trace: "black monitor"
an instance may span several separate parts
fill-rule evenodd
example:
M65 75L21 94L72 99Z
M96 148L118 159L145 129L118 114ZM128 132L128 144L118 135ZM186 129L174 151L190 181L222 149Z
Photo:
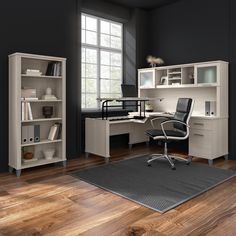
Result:
M121 88L123 97L137 97L136 87L135 85L127 84L121 84Z

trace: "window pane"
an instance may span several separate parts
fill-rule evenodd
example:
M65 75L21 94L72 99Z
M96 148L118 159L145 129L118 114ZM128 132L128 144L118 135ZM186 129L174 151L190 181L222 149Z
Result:
M110 36L108 35L101 34L101 46L106 47L110 47Z
M83 44L84 42L85 44L85 30L82 30L81 39Z
M117 37L111 36L111 46L112 48L121 49L121 38Z
M110 23L106 21L101 20L101 33L110 34Z
M82 63L85 62L85 50L87 49L83 48L82 47L81 54L81 59Z
M86 64L86 75L84 75L88 78L97 78L97 65Z
M86 108L85 98L85 94L82 94L81 101L82 105L81 103L82 107L82 108Z
M86 108L96 108L97 106L97 99L96 101L97 97L97 94L86 94Z
M111 53L111 65L116 66L121 66L121 54L119 53Z
M91 49L87 48L86 51L86 62L88 63L92 63L97 64L97 50L95 49Z
M106 20L91 15L82 14L81 19L81 40L82 44L81 51L81 104L82 108L97 108L100 103L96 100L98 96L105 97L121 97L122 65L122 32L122 24L117 23ZM109 104L120 104L122 103L113 102Z
M86 43L89 44L93 45L97 45L97 33L89 31L86 31Z
M110 78L110 67L108 66L101 66L101 76L100 74L101 78Z
M93 31L97 31L97 19L90 17L86 16L86 29L89 30Z
M111 80L111 93L116 93L120 94L121 92L121 82L117 80Z
M118 80L122 81L121 80L121 68L119 67L111 67L111 79Z
M85 64L83 62L81 69L81 73L82 77L86 77L85 70Z
M101 87L100 85L101 89L101 93L110 93L110 80L105 79L101 79Z
M110 65L110 52L105 51L101 51L101 58L100 58L102 66L103 65Z
M81 24L82 29L85 29L85 16L82 15Z
M116 24L112 23L111 26L111 35L117 36L121 37L121 25Z
M81 83L81 87L82 93L85 93L86 91L85 83L85 79L82 79Z
M86 79L86 92L89 93L96 93L97 91L97 80L95 79Z

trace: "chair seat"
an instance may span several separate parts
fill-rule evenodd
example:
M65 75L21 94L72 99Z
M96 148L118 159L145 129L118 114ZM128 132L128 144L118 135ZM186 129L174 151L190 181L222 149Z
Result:
M148 135L151 137L154 137L152 138L159 136L164 136L164 134L162 130L154 129L150 130L147 130L146 133ZM185 134L179 131L171 130L165 130L167 136L178 137L185 137Z

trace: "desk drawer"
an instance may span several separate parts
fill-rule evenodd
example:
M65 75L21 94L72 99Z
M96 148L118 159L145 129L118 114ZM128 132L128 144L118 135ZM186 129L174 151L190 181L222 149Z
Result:
M190 127L191 129L206 130L214 130L214 128L216 124L217 121L215 120L210 120L195 118L191 118L190 121Z
M190 129L189 142L189 155L194 156L208 158L210 158L212 153L212 142L214 142L214 137L213 132L208 130L194 129Z

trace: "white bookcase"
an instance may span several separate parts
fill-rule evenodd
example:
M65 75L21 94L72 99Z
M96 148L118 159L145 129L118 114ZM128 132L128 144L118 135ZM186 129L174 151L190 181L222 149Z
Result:
M193 113L190 122L189 151L189 155L207 159L211 165L213 160L223 155L227 160L228 150L228 95L228 62L222 61L210 61L206 62L159 67L138 69L139 81L138 92L140 97L147 97L152 99L150 102L154 111L161 112L174 112L176 108L176 104L179 97L192 97L195 101ZM213 102L215 106L213 114L207 116L206 109L206 102ZM163 98L161 101L157 98Z
M62 162L64 166L66 163L66 59L64 58L30 54L18 53L13 54L9 55L9 171L12 172L15 168L17 176L20 176L22 169L53 163ZM35 125L39 125L40 135L40 139L38 142L22 143L22 127L29 125L35 127ZM30 101L22 100L21 91L22 88L29 88L36 89L36 96L38 100ZM55 123L61 123L61 136L49 141L48 136L50 129ZM22 120L22 104L27 102L29 102L32 111L33 119L31 120ZM56 75L47 75L47 70L49 63L57 63L60 69L57 71ZM45 118L41 109L45 106L49 106L53 107L53 115L49 118ZM52 100L45 100L42 98L47 88L51 88L52 94L56 96L56 99ZM51 158L45 158L45 150L54 150L55 152ZM26 69L39 70L42 74L33 74L26 73ZM33 154L33 160L25 160L24 156L27 152Z

